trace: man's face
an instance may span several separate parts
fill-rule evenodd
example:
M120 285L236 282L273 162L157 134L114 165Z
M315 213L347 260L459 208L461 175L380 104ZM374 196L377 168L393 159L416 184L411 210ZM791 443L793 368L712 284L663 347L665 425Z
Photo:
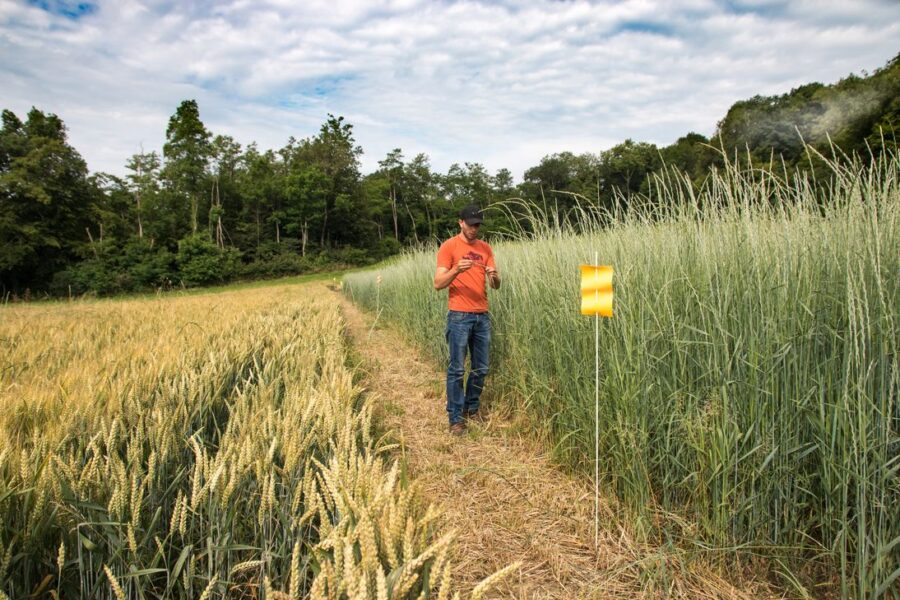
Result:
M468 242L472 242L477 239L481 224L468 225L464 220L459 220L459 224L461 229L461 233Z

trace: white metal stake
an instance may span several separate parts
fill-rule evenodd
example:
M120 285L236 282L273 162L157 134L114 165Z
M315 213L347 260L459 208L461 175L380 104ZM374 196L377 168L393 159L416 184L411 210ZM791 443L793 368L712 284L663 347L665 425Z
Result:
M595 480L594 533L595 549L599 549L599 323L600 317L598 312L595 316L595 454L594 458L595 466ZM594 265L596 266L599 262L598 253L595 251ZM595 292L599 297L599 291Z

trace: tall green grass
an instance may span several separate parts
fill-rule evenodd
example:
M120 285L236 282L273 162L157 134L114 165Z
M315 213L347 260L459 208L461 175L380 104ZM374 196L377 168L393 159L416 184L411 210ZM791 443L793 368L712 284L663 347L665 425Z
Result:
M698 194L685 179L671 173L657 180L653 198L630 198L630 209L604 214L583 203L575 220L547 219L540 208L531 208L533 237L493 245L504 287L489 295L495 329L490 382L495 401L528 411L536 428L551 435L558 459L576 469L592 474L594 422L594 322L579 314L579 264L599 261L615 267L615 317L600 322L600 466L604 488L616 494L638 528L653 534L660 511L681 514L690 522L677 533L686 547L735 550L728 557L762 554L796 586L837 573L842 597L872 598L897 590L900 572L900 405L898 401L898 306L900 294L900 156L888 153L869 165L848 161L832 164L833 176L826 184L733 164L711 174ZM446 359L443 335L447 294L431 289L436 257L431 247L379 272L346 275L344 285L351 298L399 324L437 359ZM800 568L813 557L817 570Z

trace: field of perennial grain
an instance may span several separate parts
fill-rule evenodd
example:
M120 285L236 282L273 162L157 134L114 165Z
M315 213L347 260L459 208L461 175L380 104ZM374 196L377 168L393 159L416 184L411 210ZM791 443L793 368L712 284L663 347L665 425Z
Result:
M871 164L831 163L831 173L820 181L767 168L732 165L710 173L700 190L673 172L656 181L650 203L634 197L612 214L595 210L586 199L574 221L558 221L541 207L504 206L517 211L530 233L493 245L504 287L488 291L494 326L491 373L486 387L490 411L530 415L530 424L563 466L593 478L595 356L593 319L579 315L579 263L614 265L615 317L599 322L600 403L599 456L602 490L619 501L622 522L639 535L723 566L758 569L799 596L883 597L900 589L900 196L900 155L887 152ZM440 364L445 361L446 294L432 290L436 249L431 247L377 271L351 274L344 278L346 294L399 326Z
M231 598L448 597L451 583L448 550L453 535L435 530L436 510L423 507L398 475L398 465L374 434L370 406L354 385L336 305L317 289L285 286L168 298L0 306L0 598L48 597L63 598Z

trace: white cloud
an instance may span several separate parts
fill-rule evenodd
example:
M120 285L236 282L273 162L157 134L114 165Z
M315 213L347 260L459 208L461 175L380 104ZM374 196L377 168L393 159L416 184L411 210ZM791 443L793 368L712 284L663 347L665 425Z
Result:
M565 150L598 152L626 138L666 144L691 130L709 135L732 102L754 95L781 93L809 81L831 82L854 71L877 68L896 54L900 30L900 6L880 0L811 2L744 1L728 5L710 0L663 1L496 2L400 0L376 2L317 1L298 3L286 0L174 3L158 0L101 0L95 10L74 20L19 1L0 0L0 76L4 106L22 115L32 106L60 115L69 127L71 141L94 169L122 173L126 158L141 148L161 150L168 118L182 99L196 98L209 129L264 148L280 148L288 138L314 135L328 112L347 116L365 152L363 169L372 170L388 150L400 146L408 157L424 151L440 171L454 162L482 162L491 172L506 166L518 177L544 155Z

